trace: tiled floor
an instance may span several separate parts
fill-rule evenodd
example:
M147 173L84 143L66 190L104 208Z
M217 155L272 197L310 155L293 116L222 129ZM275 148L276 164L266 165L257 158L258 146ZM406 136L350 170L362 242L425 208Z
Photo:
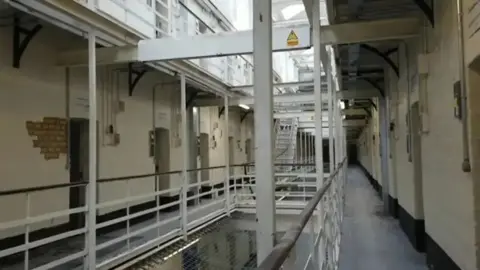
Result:
M351 168L348 174L348 178L346 186L346 202L342 232L343 233L340 254L340 270L426 270L425 258L423 254L416 252L401 229L397 220L384 214L381 200L369 183L366 177L359 168Z

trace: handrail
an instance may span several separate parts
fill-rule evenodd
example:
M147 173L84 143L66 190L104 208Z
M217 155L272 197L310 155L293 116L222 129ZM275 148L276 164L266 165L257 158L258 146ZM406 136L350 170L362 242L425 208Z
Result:
M266 258L262 261L257 269L266 270L279 269L288 256L309 220L313 213L317 205L323 197L326 192L329 188L333 180L343 166L346 160L346 157L331 175L323 186L307 204L300 214L300 218L295 222L291 226Z
M48 185L32 187L7 190L0 190L0 197L3 196L20 194L30 192L34 192L64 188L80 187L88 185L89 181L79 181L72 183L64 183ZM98 184L114 182L119 181L139 179L144 178L157 176L161 176L173 174L178 174L183 172L180 170L176 170L174 171L134 175L125 176L108 178L102 178L97 180ZM188 168L187 172L193 172L207 170L226 168L226 165L221 166L215 166L203 168L189 169ZM254 166L254 163L244 163L242 164L233 164L229 167L245 167ZM305 166L310 166L315 164L274 164L274 166L288 166L292 165Z

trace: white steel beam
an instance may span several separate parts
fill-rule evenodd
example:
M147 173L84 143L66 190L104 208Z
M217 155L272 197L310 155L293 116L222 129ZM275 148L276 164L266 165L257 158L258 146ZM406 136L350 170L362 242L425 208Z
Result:
M343 115L367 115L367 112L363 109L353 109L349 108L351 109L345 109L341 111Z
M207 34L191 36L187 36L182 38L165 38L146 40L140 41L138 45L138 59L143 62L158 61L166 60L203 58L247 54L253 53L253 31L247 31L225 32L213 34ZM307 26L292 26L288 27L276 27L273 31L272 36L273 52L307 49L311 46L310 28ZM292 37L288 43L289 37L292 33L296 38Z
M380 95L378 91L373 89L364 89L360 90L345 90L336 92L337 99L363 99L370 98L379 97ZM293 93L295 94L274 95L274 103L314 103L314 94L310 93ZM223 106L223 98L213 98L211 99L198 99L194 101L195 105L199 107L216 106ZM255 98L252 96L249 97L239 97L230 99L230 106L237 106L241 104L252 106L255 102ZM328 101L328 96L326 93L322 93L322 99L324 102Z
M257 263L260 264L268 255L274 247L276 231L275 189L273 165L274 165L273 154L273 90L272 58L272 5L271 1L254 1L253 6L253 45L250 38L250 46L252 46L254 59L254 73L255 97L258 101L255 105L254 123L255 131L255 176L257 180L255 186L257 194L263 194L256 197L256 212L257 228L256 232L257 252Z
M400 18L398 19L376 20L372 21L349 23L328 25L322 26L321 33L321 43L325 45L360 43L377 41L412 38L418 35L418 30L420 26L418 18Z
M291 87L308 86L313 85L313 81L298 81L296 82L291 82L273 83L274 88L275 87ZM233 91L239 91L252 90L254 87L254 85L240 85L242 86L237 86L229 88Z
M343 127L361 127L365 125L366 124L366 120L360 119L356 119L352 120L343 120ZM315 128L315 121L304 121L299 123L299 128ZM322 122L322 127L328 127L328 121L323 121L322 119L321 124Z
M111 64L140 61L147 62L167 60L201 58L245 54L251 54L253 50L252 40L253 31L242 31L199 35L180 38L164 38L139 41L138 47L104 48L97 49L99 57L100 64ZM400 18L402 19L378 20L374 21L339 24L323 26L320 33L321 44L326 45L367 42L372 41L410 38L418 35L418 18ZM311 48L310 25L302 26L276 27L273 32L273 51L285 51ZM59 52L58 64L64 66L87 65L88 51ZM298 45L288 44L287 40L292 29L298 37Z
M378 90L369 88L365 88L367 89L346 90L338 91L336 93L337 99L366 99L371 98L380 97L380 94Z

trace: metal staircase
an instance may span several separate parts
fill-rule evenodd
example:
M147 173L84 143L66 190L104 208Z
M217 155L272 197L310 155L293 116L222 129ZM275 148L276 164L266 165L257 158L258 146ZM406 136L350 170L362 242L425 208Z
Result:
M296 145L298 125L298 118L281 118L276 120L275 125L276 136L275 143L275 164L293 164L295 159ZM292 165L288 166L279 166L280 170L284 171L288 171L292 169Z

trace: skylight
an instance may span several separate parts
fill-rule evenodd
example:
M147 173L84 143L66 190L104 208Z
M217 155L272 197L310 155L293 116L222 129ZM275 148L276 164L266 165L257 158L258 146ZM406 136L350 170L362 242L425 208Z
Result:
M289 20L304 11L305 11L304 5L302 4L293 4L295 5L290 5L282 9L281 12L285 20Z

